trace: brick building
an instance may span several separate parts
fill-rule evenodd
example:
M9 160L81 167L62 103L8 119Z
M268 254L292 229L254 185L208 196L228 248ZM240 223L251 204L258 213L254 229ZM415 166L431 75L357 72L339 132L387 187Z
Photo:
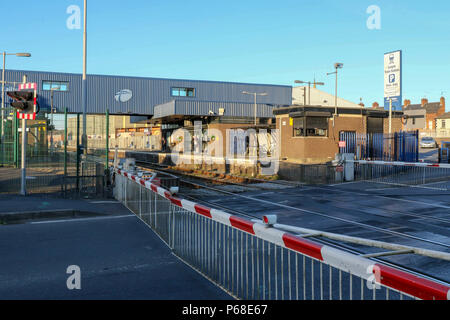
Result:
M441 97L439 102L435 102L429 103L427 99L422 99L420 104L411 104L410 100L405 100L403 108L404 115L406 116L406 120L404 124L404 130L434 130L437 128L437 124L436 119L445 113L445 98Z
M325 163L333 159L339 151L340 132L373 133L387 133L389 129L389 116L388 112L381 108L347 107L338 107L338 115L334 117L334 107L314 106L290 106L273 110L276 117L276 126L280 131L280 139L281 143L280 158L290 162L301 163ZM397 132L402 130L402 112L394 111L392 121L392 132Z

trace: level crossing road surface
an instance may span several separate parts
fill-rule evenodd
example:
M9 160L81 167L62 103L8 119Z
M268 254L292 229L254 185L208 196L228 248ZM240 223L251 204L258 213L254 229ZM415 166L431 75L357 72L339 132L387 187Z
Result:
M126 213L75 218L60 218L56 220L35 220L17 224L0 225L0 299L168 299L232 299L229 295L175 257L157 235L135 216L125 209ZM65 272L70 265L80 266L81 276L81 290L68 290L66 282L70 275Z
M450 192L432 189L415 187L404 187L373 182L362 181L334 185L291 187L275 190L251 190L234 194L221 194L201 189L185 191L199 201L223 210L230 209L230 213L243 212L260 219L263 215L274 214L278 215L278 223L283 224L398 244L418 247L440 251L450 252ZM404 254L385 257L382 260L434 277L446 282L450 282L450 262L411 254ZM366 247L345 243L340 243L346 247L361 253L374 253L388 250Z

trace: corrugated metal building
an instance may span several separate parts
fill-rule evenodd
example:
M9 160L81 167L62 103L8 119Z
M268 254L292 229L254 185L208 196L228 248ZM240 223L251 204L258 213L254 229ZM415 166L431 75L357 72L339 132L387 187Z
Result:
M211 115L211 111L218 114L220 109L224 109L224 116L231 117L254 117L254 111L253 96L242 94L242 91L255 92L266 92L268 96L258 96L258 117L273 117L272 108L292 104L292 86L207 81L167 79L100 75L87 75L88 102L87 106L89 114L103 114L108 107L110 114L120 114L163 117L173 115ZM53 104L57 112L63 112L66 106L70 113L82 112L81 99L81 88L82 78L81 74L11 70L6 70L6 82L22 82L23 75L27 75L27 81L37 83L39 104L43 110L50 110L50 88L59 86L60 90L55 90Z

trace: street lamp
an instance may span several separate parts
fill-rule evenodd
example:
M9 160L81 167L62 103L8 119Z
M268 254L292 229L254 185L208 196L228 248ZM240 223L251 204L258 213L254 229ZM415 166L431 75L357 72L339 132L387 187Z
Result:
M87 153L87 122L86 118L87 108L87 79L86 75L87 69L87 0L84 0L84 20L83 43L83 63L82 86L82 106L83 116L82 120L83 124L82 141L82 145L84 149L83 152L86 161Z
M242 94L254 95L254 123L256 127L257 121L257 100L256 102L257 96L265 96L269 95L265 92L261 93L257 93L255 92L253 93L245 91L242 91Z
M57 87L53 87L50 89L51 93L51 137L50 142L51 150L53 150L53 131L54 127L53 112L54 110L53 105L53 101L54 91L56 90L60 90L60 88L58 85Z
M336 70L335 72L327 73L327 76L332 74L336 74L335 94L335 112L334 116L338 115L337 114L337 98L338 92L337 94L338 82L338 69L344 68L343 67L343 63L335 63L334 66Z
M31 53L8 53L4 51L0 53L3 55L3 61L2 82L2 93L1 97L2 101L1 110L1 138L0 142L1 144L2 162L2 166L4 162L4 120L5 114L4 116L5 108L5 80L6 60L6 56L9 55L14 55L18 57L31 57Z
M307 82L299 80L295 80L294 83L299 84L308 84L308 104L311 105L310 96L310 87L312 83L314 86L319 85L324 85L324 83L322 82L311 82L309 81Z

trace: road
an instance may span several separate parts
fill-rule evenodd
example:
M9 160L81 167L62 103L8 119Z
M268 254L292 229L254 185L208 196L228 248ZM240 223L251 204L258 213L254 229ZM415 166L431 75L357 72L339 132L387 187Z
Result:
M231 299L227 294L175 257L157 236L142 222L131 214L122 215L54 220L50 221L34 221L22 224L0 225L0 299L168 299ZM81 271L81 290L68 290L66 283L69 276L66 272L68 265L78 265Z
M202 201L206 201L211 206L216 206L220 209L229 209L246 213L259 218L267 214L278 214L278 223L335 233L440 251L450 252L450 192L419 188L401 187L369 182L356 182L339 185L321 186L308 186L297 188L288 188L270 191L249 191L231 195L214 193L209 190L181 190ZM408 254L386 257L386 261L450 282L450 266L449 262ZM365 253L379 252L381 249L370 248L353 245L347 245L353 249Z

